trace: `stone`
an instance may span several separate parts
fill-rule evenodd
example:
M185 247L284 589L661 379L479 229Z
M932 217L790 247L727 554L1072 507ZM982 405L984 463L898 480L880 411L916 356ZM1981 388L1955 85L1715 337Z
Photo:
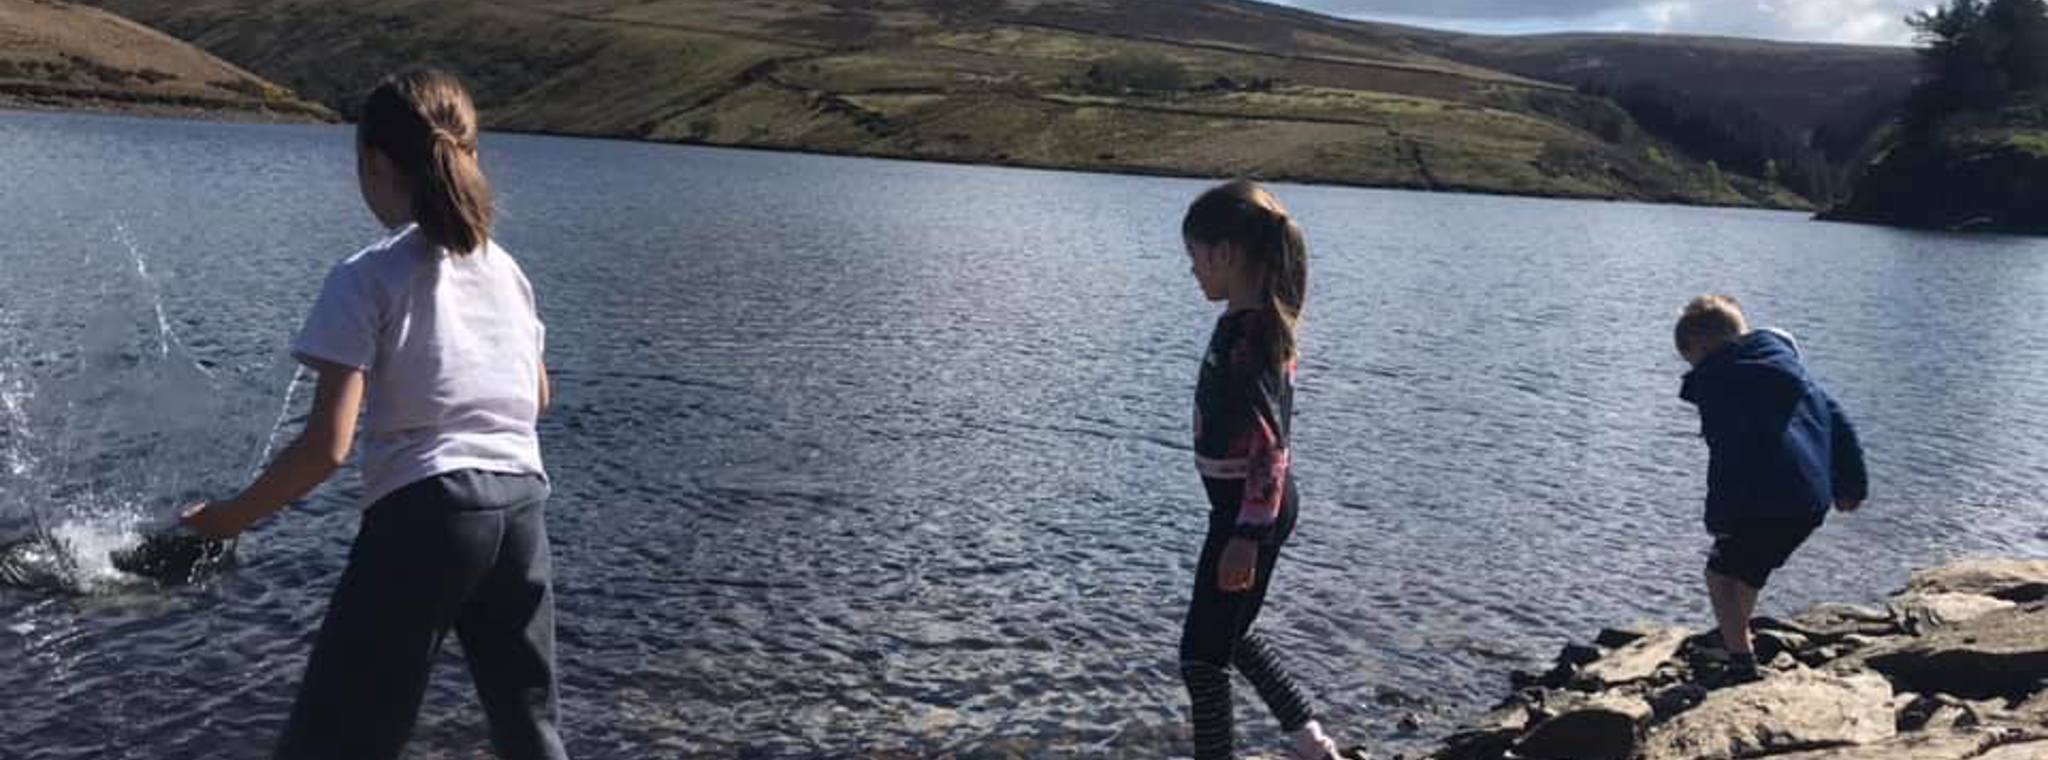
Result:
M1771 760L1966 760L1977 757L1988 748L2003 740L2003 735L1998 732L1971 729L1900 735L1874 743L1771 755Z
M2018 603L2028 603L2048 599L2048 559L2031 560L1975 559L1961 561L1917 572L1911 578L1903 594L1958 593L1981 595Z
M1872 637L1890 636L1900 632L1897 621L1889 610L1857 605L1823 603L1789 620L1779 620L1764 618L1755 621L1754 628L1787 630L1799 633L1818 643L1842 643L1844 638L1849 636Z
M1653 629L1643 628L1603 628L1596 636L1593 642L1596 646L1608 649L1616 649L1635 642L1649 635Z
M1518 737L1520 731L1500 728L1482 728L1460 731L1444 739L1443 748L1428 756L1432 760L1500 760Z
M1894 599L1893 606L1908 633L1920 634L1944 627L1965 623L1990 613L2011 609L2019 605L2013 602L1977 594L1942 592L1908 594Z
M1701 705L1652 730L1645 745L1644 760L1729 760L1803 749L1866 744L1886 740L1896 734L1891 687L1882 677L1868 673L1841 675L1804 670L1772 675L1768 679L1711 693Z
M1813 647L1811 639L1803 634L1795 631L1771 628L1761 628L1753 632L1752 642L1758 659L1767 662L1774 659L1780 654L1797 655Z
M1652 707L1642 699L1625 695L1605 694L1586 699L1572 707L1559 711L1557 715L1538 724L1513 747L1517 756L1534 760L1626 760L1635 754L1643 726L1652 716Z
M1573 643L1563 647L1557 657L1557 661L1561 663L1568 663L1575 666L1583 666L1598 660L1603 656L1599 648L1589 645Z
M2037 605L1991 613L1920 637L1883 643L1847 659L1848 663L1860 662L1914 691L1944 693L1968 698L2015 697L2033 693L2048 676L2048 606Z
M1663 722L1702 703L1710 692L1705 687L1694 683L1679 683L1659 691L1648 698L1653 710L1653 722Z
M2048 757L2048 740L2040 740L2004 745L1983 754L1975 756L1972 760L2041 760Z
M1590 690L1601 690L1648 679L1677 654L1689 635L1684 629L1666 628L1651 633L1636 641L1614 650L1601 659L1580 669L1573 686Z

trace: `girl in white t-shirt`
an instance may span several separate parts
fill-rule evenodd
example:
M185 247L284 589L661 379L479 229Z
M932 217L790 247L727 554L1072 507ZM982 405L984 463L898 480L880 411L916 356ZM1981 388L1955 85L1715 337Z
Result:
M308 494L347 460L362 410L361 470L367 507L347 567L333 595L276 758L397 758L412 729L435 655L450 629L461 638L499 756L517 760L566 758L558 732L552 582L543 506L549 492L534 425L549 399L542 330L530 285L513 259L490 240L491 190L477 160L477 115L467 90L449 74L424 69L386 79L365 100L357 132L359 179L366 204L392 235L333 267L292 352L319 376L313 410L301 435L242 494L187 509L183 521L202 536L228 538Z

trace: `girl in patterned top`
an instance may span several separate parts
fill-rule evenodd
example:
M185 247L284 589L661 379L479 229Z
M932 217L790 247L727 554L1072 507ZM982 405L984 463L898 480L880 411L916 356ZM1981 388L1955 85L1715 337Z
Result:
M1234 746L1230 669L1245 674L1292 738L1297 759L1326 760L1340 756L1313 716L1307 700L1284 670L1273 647L1250 629L1262 605L1281 549L1296 523L1298 496L1289 474L1294 369L1298 353L1298 329L1306 291L1306 247L1302 229L1273 196L1255 183L1239 180L1208 191L1192 204L1183 222L1183 235L1197 280L1209 301L1226 303L1200 368L1194 424L1196 463L1212 509L1180 648L1181 670L1191 697L1194 747L1197 760L1232 757Z

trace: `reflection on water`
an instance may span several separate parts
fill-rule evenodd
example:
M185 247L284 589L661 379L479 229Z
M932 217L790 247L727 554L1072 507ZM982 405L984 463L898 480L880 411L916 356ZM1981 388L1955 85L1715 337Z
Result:
M1206 509L1186 448L1194 371L1212 311L1198 299L1176 236L1181 208L1204 183L492 136L484 148L505 209L501 238L537 284L560 396L541 433L550 470L566 708L578 757L1161 756L1184 749L1174 645ZM1814 370L1859 420L1869 445L1876 498L1866 513L1831 522L1776 580L1766 610L1888 592L1913 567L1965 552L2048 554L2038 486L2048 474L2047 250L2033 240L1949 237L1820 224L1772 213L1287 187L1280 192L1308 228L1316 262L1297 431L1305 511L1263 624L1344 734L1403 746L1498 697L1505 674L1603 626L1645 618L1705 623L1699 514L1705 460L1668 336L1677 305L1705 290L1739 294L1760 320L1798 332ZM21 165L35 187L0 186L0 207L22 211L0 246L0 387L8 465L35 473L0 483L1 522L112 505L157 518L181 498L222 495L303 410L282 351L329 265L372 234L356 197L346 129L221 126L72 117L0 116L0 165ZM241 543L242 566L199 587L91 597L0 592L1 743L46 757L266 757L356 524L352 474ZM480 717L453 652L430 691L413 757L470 757L482 743ZM1247 706L1247 738L1273 736Z

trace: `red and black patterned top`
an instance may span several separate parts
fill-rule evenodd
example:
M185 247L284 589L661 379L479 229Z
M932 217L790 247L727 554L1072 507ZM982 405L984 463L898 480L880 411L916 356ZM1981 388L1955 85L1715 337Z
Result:
M1289 472L1295 362L1280 362L1274 355L1279 348L1270 340L1278 315L1270 311L1250 310L1227 313L1219 319L1201 368L1197 387L1194 427L1196 461L1215 514L1234 516L1230 524L1237 535L1263 540L1271 533L1285 507L1296 498Z

